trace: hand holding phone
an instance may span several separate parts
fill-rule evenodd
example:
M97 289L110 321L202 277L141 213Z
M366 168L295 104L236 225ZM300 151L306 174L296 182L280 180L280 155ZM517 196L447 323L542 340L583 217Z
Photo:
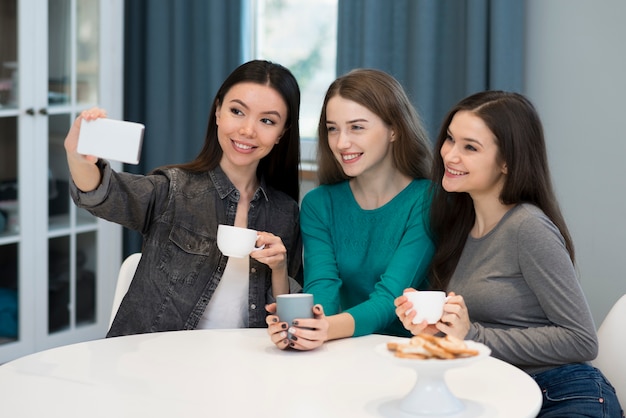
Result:
M93 155L100 158L123 162L130 164L138 164L140 156L145 126L139 123L115 120L104 118L101 118L89 121L82 119L78 141L77 152L84 155Z

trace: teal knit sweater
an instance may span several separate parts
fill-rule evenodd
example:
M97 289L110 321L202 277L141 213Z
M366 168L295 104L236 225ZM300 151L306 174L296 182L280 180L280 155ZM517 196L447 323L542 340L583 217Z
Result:
M344 312L350 313L355 321L355 336L377 333L405 336L409 335L396 316L393 301L406 287L423 288L427 287L426 274L435 248L428 233L429 180L413 180L408 186L385 205L373 210L362 210L356 201L347 181L332 185L324 185L312 190L304 197L301 207L301 224L304 248L304 291L314 294L315 302L323 305L326 316Z

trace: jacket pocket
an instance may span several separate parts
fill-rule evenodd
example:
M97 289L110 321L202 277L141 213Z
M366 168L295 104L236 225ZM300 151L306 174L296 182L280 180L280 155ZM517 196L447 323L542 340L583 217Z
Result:
M167 274L168 278L175 283L194 284L203 266L210 260L215 257L212 253L216 252L215 239L197 233L180 226L174 225L170 232L168 241L165 246L158 268L162 271Z

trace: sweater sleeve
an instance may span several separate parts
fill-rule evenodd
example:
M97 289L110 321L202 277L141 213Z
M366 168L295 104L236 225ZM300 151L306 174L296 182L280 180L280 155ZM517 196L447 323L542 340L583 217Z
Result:
M501 329L488 327L473 322L468 338L487 344L492 350L493 356L524 368L540 368L546 366L589 361L596 357L598 346L594 323L588 306L560 232L550 220L543 216L528 218L521 224L517 234L518 257L522 275L528 286L535 295L548 323L540 323L527 317L527 326Z
M304 249L305 279L304 292L314 294L314 303L322 305L325 315L333 315L340 312L339 291L341 283L335 258L331 232L329 199L324 188L317 188L305 195L301 204L300 219Z
M73 182L70 182L70 194L76 205L89 211L93 215L121 225L127 228L145 233L154 214L162 212L167 204L170 184L170 179L165 175L152 175L146 176L114 171L106 160L100 159L97 164L102 174L101 184L94 191L86 192L80 191Z

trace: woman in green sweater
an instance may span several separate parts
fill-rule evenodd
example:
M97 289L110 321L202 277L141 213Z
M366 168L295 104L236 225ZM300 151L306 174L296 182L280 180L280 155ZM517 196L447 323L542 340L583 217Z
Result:
M273 314L267 317L268 331L274 343L281 349L289 347L300 350L314 349L329 340L375 333L406 335L406 331L395 315L393 299L407 287L423 288L427 286L426 274L435 248L428 232L428 218L431 156L429 141L417 114L400 84L386 72L358 68L335 80L328 89L323 105L318 128L318 174L321 185L306 195L301 205L301 225L304 249L305 292L315 294L314 319L300 319L289 325ZM275 306L268 306L269 312L274 312Z

